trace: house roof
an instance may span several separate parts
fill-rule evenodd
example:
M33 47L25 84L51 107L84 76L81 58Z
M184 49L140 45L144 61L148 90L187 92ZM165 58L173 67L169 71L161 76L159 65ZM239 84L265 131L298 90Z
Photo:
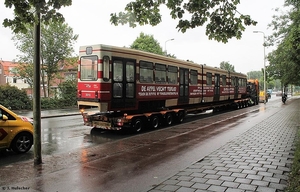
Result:
M4 70L0 72L5 74L3 75L9 76L13 76L14 74L10 72L12 71L9 71L13 68L17 67L18 65L18 63L11 61L6 61L0 60L1 69L2 69Z
M11 68L12 69L18 66L19 64L19 63L12 61L6 61L0 60L0 65L4 66L3 67L3 71L5 72L3 72L5 76L15 76L15 74L11 72ZM72 65L68 64L70 65L66 65L63 63L59 63L59 71L77 71L77 63ZM2 70L2 67L1 68ZM2 74L2 71L1 72Z

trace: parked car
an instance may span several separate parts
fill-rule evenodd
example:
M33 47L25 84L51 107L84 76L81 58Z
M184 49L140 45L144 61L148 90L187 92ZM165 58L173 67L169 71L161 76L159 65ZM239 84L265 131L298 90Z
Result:
M18 115L4 106L0 105L0 149L10 149L17 153L25 153L31 149L33 142L33 120L30 118Z

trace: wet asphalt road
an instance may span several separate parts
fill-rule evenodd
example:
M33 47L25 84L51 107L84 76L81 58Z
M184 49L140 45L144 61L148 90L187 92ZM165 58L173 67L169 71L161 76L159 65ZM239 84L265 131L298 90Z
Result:
M100 131L92 131L85 129L80 125L81 119L77 117L67 117L50 120L46 122L49 128L43 131L43 144L44 164L38 173L39 180L27 176L36 174L36 168L32 168L32 162L28 161L24 163L6 164L0 165L1 179L3 173L12 167L17 171L22 171L24 172L12 181L7 172L7 178L0 182L0 186L17 183L19 185L28 186L39 191L49 190L60 191L70 190L75 191L145 191L166 178L205 156L240 134L246 131L254 125L271 115L277 110L280 110L281 104L280 99L273 99L266 105L262 104L252 107L229 112L175 126L141 134L135 135L104 133ZM24 161L19 156L13 154L6 156L10 159L16 158L16 161ZM0 157L0 163L4 162L3 153ZM31 151L23 155L33 156ZM60 125L65 122L65 127ZM57 181L55 178L61 178Z

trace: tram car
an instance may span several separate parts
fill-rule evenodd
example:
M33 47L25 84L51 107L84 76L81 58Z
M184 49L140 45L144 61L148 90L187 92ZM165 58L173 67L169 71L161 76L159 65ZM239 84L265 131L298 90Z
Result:
M81 46L79 53L78 80L78 106L82 111L84 123L89 126L105 129L118 129L131 128L138 132L147 125L153 128L155 128L164 123L171 125L177 120L178 123L182 122L186 113L211 109L217 109L228 106L233 106L237 108L247 106L249 98L247 96L247 77L245 74L227 71L216 67L211 67L204 64L200 64L137 50L100 44L95 45ZM97 109L92 113L88 113L83 111L90 108Z

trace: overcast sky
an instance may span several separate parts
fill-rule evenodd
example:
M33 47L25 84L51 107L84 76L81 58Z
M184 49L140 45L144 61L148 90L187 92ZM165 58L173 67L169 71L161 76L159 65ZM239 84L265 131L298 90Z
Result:
M251 17L259 23L255 26L247 27L240 40L232 39L227 44L219 43L209 39L205 34L205 27L200 27L188 30L186 33L181 33L176 29L177 21L171 19L167 9L162 10L163 19L162 23L155 27L149 26L130 28L126 25L122 26L115 26L110 24L110 13L118 12L123 10L125 6L131 0L90 0L86 1L78 0L73 0L72 6L63 8L60 11L64 16L69 26L73 28L75 34L79 35L78 41L74 46L75 54L78 56L79 46L83 45L100 44L104 44L116 46L129 46L139 36L140 32L153 36L160 44L164 50L166 45L167 53L173 54L179 59L195 61L195 63L204 64L215 67L219 67L222 61L227 61L234 66L236 71L244 73L251 71L262 70L264 63L263 33L253 33L254 30L264 32L267 37L273 32L266 26L272 21L272 15L277 14L274 9L279 7L283 7L284 0L241 0L241 4L238 8L239 12L251 15ZM10 29L2 26L3 19L13 17L13 10L6 8L3 2L0 5L0 21L1 25L0 32L0 59L7 61L12 61L19 53L12 40L12 33ZM268 48L266 54L272 50ZM174 41L165 41L174 38Z

